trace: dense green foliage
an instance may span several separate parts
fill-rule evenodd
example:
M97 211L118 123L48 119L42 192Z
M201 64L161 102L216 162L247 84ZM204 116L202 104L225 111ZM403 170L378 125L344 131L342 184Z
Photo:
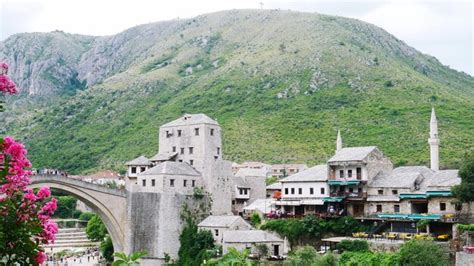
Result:
M258 227L261 224L262 220L261 216L256 212L255 212L251 214L250 220L251 222L254 227Z
M459 172L459 176L461 177L461 184L456 186L452 189L454 195L462 202L474 202L474 150L472 152L466 155L463 161L461 168Z
M90 212L84 212L83 214L82 212L78 219L84 221L88 221L95 216L95 214Z
M314 216L307 216L302 219L285 219L271 220L262 225L260 229L274 231L283 236L287 237L292 247L305 238L320 238L321 234L331 232L340 235L349 235L354 232L364 231L368 230L362 224L350 216L324 220L325 219L320 219Z
M197 225L193 218L190 216L185 217L185 224L183 228L179 238L180 242L180 248L178 252L178 257L177 265L190 266L199 266L205 259L209 259L209 250L213 250L215 248L214 244L214 240L211 232L206 230L198 230Z
M57 205L58 207L55 213L54 212L54 217L63 218L78 218L73 216L79 212L76 211L76 207L77 199L71 196L58 196L57 199Z
M74 95L51 100L26 98L10 98L8 104L14 105L19 114L7 122L7 132L26 141L34 166L66 169L73 174L101 168L125 169L123 163L140 155L153 156L158 148L157 130L160 125L187 113L205 113L218 120L223 129L223 151L227 158L234 161L261 160L269 163L286 162L304 162L310 164L323 162L333 154L337 128L341 130L345 146L376 145L397 165L414 164L428 164L429 154L426 141L431 107L436 107L441 137L441 167L457 167L466 149L471 149L474 138L474 111L474 78L441 65L435 58L420 53L380 28L357 20L316 14L269 10L234 10L204 15L193 19L143 25L117 35L84 43L81 48L73 49L74 45L54 46L54 51L69 59L71 52L77 60L67 64L74 66L85 60L81 73L90 62L104 62L84 75L92 77L84 91L80 86ZM15 48L14 41L31 38L34 45L25 44L21 47L35 47L43 43L56 43L54 38L79 38L74 35L56 34L16 35L14 39L5 41L5 56L13 59L20 55L39 66L49 53L41 50L24 53ZM37 102L37 106L26 109L21 103ZM60 82L56 90L63 91L68 83ZM187 75L182 71L193 66L193 73ZM45 45L46 51L52 48Z
M250 253L250 250L246 249L242 251L239 251L232 247L230 247L227 253L221 257L220 258L212 259L203 264L204 265L225 266L252 266L256 265L256 262L250 260L248 257Z
M400 260L400 265L405 266L445 266L450 265L447 255L439 245L432 241L412 240L407 242L402 245L399 252Z
M338 249L342 251L357 252L362 252L367 251L369 250L369 246L367 241L363 240L352 240L354 241L348 240L342 240L338 245Z
M98 215L94 215L88 222L85 230L88 238L92 241L103 241L105 237L107 234L107 230L105 226Z
M359 266L363 265L366 266L398 266L400 265L398 253L382 252L371 252L367 251L365 252L345 252L340 255L339 262L339 266Z
M102 255L105 259L106 261L111 262L113 261L113 257L114 251L113 244L110 236L108 235L107 235L100 244L100 250Z
M474 231L474 224L458 224L457 226L458 230L463 231Z
M319 255L313 247L309 246L305 246L297 249L289 255L287 259L284 263L285 266L338 266L338 261L336 255L330 252L323 255Z

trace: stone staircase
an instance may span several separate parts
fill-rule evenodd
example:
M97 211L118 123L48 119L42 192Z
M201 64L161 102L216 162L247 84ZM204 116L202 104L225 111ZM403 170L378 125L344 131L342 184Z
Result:
M65 249L81 249L91 247L95 247L99 245L99 242L93 242L88 239L84 228L60 228L56 235L56 239L54 243L44 247L47 252L52 250L57 251Z

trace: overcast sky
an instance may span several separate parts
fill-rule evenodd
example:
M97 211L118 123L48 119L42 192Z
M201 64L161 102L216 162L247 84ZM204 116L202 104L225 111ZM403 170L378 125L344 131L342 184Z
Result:
M435 56L444 64L474 76L473 29L473 19L474 5L471 0L432 0L428 1L408 0L346 0L342 1L336 0L237 0L233 1L225 0L96 0L0 0L0 41L15 33L25 32L62 30L66 32L93 35L111 35L136 25L163 20L191 17L205 13L229 9L254 8L275 9L277 8L336 15L355 18L378 25L422 52Z

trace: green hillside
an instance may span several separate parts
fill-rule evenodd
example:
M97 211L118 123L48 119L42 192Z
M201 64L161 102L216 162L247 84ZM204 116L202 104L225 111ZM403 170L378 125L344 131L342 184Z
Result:
M24 100L33 97L23 95L9 100L10 106L31 107L26 113L13 115L7 125L7 132L24 140L29 148L30 156L36 167L58 167L75 173L104 168L123 169L123 162L142 154L151 156L158 150L158 126L185 113L205 113L218 120L223 128L224 152L228 160L260 160L268 162L304 162L311 165L325 160L334 153L337 128L341 130L345 146L376 145L397 164L428 164L428 139L430 109L434 106L438 115L441 141L441 167L455 167L468 149L474 147L474 78L441 65L435 58L420 53L380 28L357 20L316 14L282 11L237 10L213 13L186 20L179 20L142 25L113 36L95 38L87 47L77 64L77 77L87 88L78 87L73 96L50 96L47 106ZM10 53L3 51L4 58L13 60Z

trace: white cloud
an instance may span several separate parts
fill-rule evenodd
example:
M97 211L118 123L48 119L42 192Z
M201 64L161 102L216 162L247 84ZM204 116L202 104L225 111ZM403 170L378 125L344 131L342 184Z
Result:
M275 8L314 12L357 18L378 25L415 48L438 58L443 63L474 75L473 62L473 3L468 0L433 0L429 1L407 0L390 1L364 0L301 0L297 1L285 0L237 0L233 1L225 0L98 0L0 0L0 40L14 33L22 32L63 30L72 33L95 35L110 35L140 24L171 19L179 17L184 18L226 9L259 8L262 1L265 8Z

